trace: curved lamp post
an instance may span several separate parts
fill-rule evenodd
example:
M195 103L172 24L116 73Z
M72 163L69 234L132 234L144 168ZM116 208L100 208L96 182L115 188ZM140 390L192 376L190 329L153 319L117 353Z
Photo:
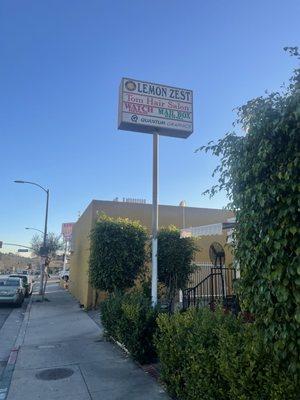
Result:
M44 232L38 229L30 227L25 227L26 230L34 230L39 232L43 234L44 236Z
M37 183L28 181L18 180L13 181L16 183L29 184L36 186L43 190L46 194L46 205L45 222L45 226L44 231L45 232L39 231L43 233L43 248L44 256L47 256L47 232L48 216L49 196L49 189L46 189L42 186ZM43 292L44 286L43 284L44 278L45 263L42 263L41 273L39 294L43 296Z

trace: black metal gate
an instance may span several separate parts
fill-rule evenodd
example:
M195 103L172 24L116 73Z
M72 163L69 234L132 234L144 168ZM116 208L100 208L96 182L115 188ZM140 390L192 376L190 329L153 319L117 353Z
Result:
M226 268L222 266L216 266L211 268L210 273L197 284L193 287L185 289L183 292L183 308L186 309L190 307L209 307L214 310L217 304L221 304L225 307L235 312L237 311L237 302L235 294L234 296L233 284L236 278L236 272L234 268Z

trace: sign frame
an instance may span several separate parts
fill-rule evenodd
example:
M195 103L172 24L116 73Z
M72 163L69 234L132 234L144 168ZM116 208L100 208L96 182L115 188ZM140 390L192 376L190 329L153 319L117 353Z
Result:
M193 93L193 91L189 89L185 89L173 86L130 78L123 77L121 81L119 88L118 126L118 130L122 130L152 134L155 132L162 136L167 136L179 138L187 138L193 133L194 129ZM138 93L133 89L132 94L148 100L149 97L157 101L161 100L177 102L179 107L179 103L187 103L189 107L191 115L191 121L182 120L174 118L144 114L137 112L124 111L123 104L125 101L123 96L130 93L124 90L125 83L142 84L151 85L154 87L166 88L166 93L170 90L177 92L175 93L181 92L190 93L190 101L182 100L183 99L170 98L169 96L161 97L150 94ZM168 108L157 105L153 105L149 107L166 109L172 114L175 112L187 112L174 109L175 108ZM124 120L124 113L130 114L128 115L129 120ZM184 124L189 124L190 128L183 129ZM142 104L137 102L137 108L139 105L148 106L148 104ZM178 128L172 127L171 124L178 124ZM142 122L145 118L149 120L148 122ZM166 127L166 123L170 125ZM180 123L183 127L180 128Z
M73 222L70 222L66 223L62 223L61 232L62 235L65 241L70 241L72 237L73 230L75 223Z

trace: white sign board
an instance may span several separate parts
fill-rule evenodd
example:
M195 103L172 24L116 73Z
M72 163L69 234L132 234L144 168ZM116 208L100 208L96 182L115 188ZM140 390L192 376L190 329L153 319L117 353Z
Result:
M123 78L120 85L119 98L119 113L118 128L122 130L136 131L139 132L152 133L156 132L161 135L186 138L193 132L193 92L190 90L177 88L169 86L136 80L127 78Z

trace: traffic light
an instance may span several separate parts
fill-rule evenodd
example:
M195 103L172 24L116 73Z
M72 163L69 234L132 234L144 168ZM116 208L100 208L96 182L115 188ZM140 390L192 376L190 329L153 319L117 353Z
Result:
M0 240L0 248L2 248L3 244L2 240L1 242Z

